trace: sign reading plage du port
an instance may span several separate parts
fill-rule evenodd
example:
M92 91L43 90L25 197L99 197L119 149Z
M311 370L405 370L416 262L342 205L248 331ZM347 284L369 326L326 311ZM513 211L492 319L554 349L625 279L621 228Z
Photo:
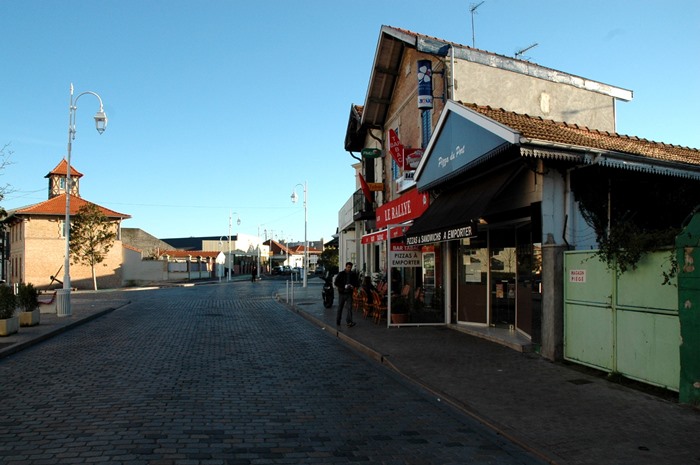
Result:
M586 281L586 270L569 270L569 282L576 283L585 283Z
M389 256L392 268L397 267L420 267L422 257L420 247L409 246L404 243L395 242L391 244L391 248Z

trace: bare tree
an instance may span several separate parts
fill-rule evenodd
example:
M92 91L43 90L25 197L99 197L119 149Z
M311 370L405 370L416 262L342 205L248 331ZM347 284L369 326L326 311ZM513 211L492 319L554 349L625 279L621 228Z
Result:
M7 166L11 164L10 160L13 151L9 149L10 144L8 143L1 147L0 148L0 172L4 171ZM4 200L5 195L11 192L9 183L5 185L0 187L0 201ZM6 212L4 208L0 207L0 220L6 216ZM0 224L0 230L4 229L4 224Z

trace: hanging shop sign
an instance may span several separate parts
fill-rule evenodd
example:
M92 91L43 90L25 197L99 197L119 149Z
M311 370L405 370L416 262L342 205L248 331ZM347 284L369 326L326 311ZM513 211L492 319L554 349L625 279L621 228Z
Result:
M403 242L391 242L391 249L389 255L390 265L392 268L397 267L421 267L422 255L420 248L418 247L409 246Z
M378 148L363 148L361 152L361 156L364 158L378 158L382 156L382 150Z
M404 162L405 164L404 169L415 170L418 166L424 153L424 149L420 148L408 148L404 150Z
M383 183L379 183L369 182L371 183L367 183L367 185L370 191L375 192L382 192L384 188L384 184Z
M400 141L396 133L393 129L389 129L389 149L393 159L398 166L402 168L404 167L404 148Z
M417 67L418 89L418 109L433 109L432 84L432 62L429 60L417 60Z
M377 208L376 224L379 229L390 224L400 224L418 217L428 208L429 202L429 198L427 193L421 193L416 188Z

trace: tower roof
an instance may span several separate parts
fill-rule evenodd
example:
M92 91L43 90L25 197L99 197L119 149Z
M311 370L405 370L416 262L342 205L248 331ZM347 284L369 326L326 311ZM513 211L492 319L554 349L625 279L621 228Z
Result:
M49 178L51 176L56 175L67 176L68 172L68 164L66 159L64 158L59 163L56 167L45 176L45 178ZM71 177L79 178L83 176L83 174L79 172L73 167L71 167Z

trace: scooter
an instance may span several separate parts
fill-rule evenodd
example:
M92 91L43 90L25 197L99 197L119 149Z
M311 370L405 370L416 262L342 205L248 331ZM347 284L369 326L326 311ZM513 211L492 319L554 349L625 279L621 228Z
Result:
M324 284L322 290L322 294L323 304L326 309L332 307L334 299L334 292L332 279L332 275L330 272L326 272L324 279Z

